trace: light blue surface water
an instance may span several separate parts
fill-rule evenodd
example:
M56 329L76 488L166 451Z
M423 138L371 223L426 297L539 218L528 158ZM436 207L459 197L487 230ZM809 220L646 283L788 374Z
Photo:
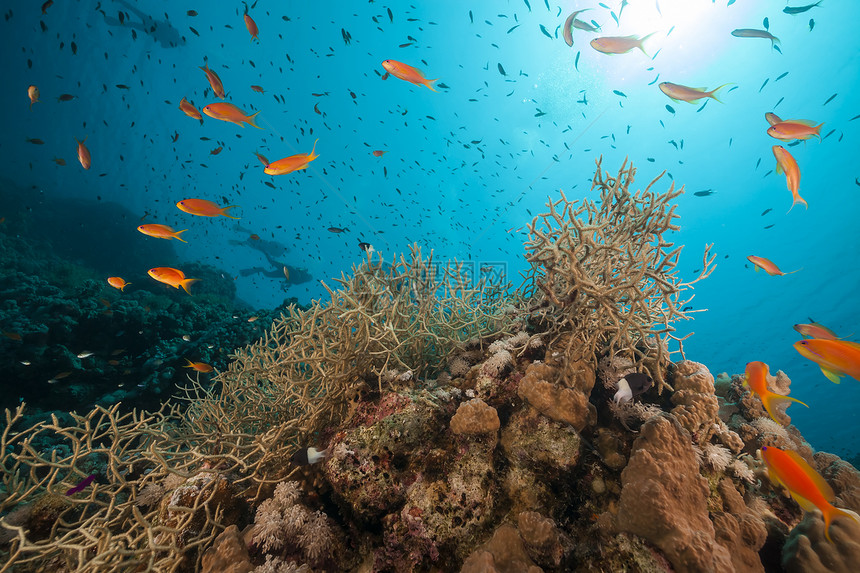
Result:
M255 2L248 9L259 27L259 42L250 41L241 3L56 1L43 15L37 2L4 2L2 22L3 84L0 100L5 116L0 138L3 177L34 193L119 202L147 220L186 229L187 244L174 244L180 260L210 263L235 276L239 297L256 307L273 307L290 295L304 302L325 295L323 285L362 260L361 240L389 259L415 241L439 260L454 258L506 270L513 283L524 268L524 227L561 188L570 198L588 197L596 157L613 173L626 157L638 167L637 187L667 171L657 186L684 185L687 192L678 199L681 230L671 238L685 247L678 270L683 278L694 279L706 244L712 243L718 269L695 288L696 321L678 325L680 332L696 332L685 344L687 358L705 363L712 372L741 373L749 360L761 360L792 378L792 394L811 407L791 406L793 421L814 447L849 456L860 451L857 431L860 382L850 378L835 386L791 347L799 337L791 326L812 319L851 339L860 340L857 218L860 213L860 99L857 94L860 65L860 3L830 0L799 15L785 14L783 1L631 0L615 23L621 2L460 1L408 2ZM789 148L803 173L799 192L810 204L793 208L784 176L777 175L764 113L770 111L786 118L823 121L822 137ZM199 109L216 100L200 67L206 63L220 75L230 101L248 113L259 111L260 130L205 118L202 125L177 109L184 96ZM597 34L575 30L572 48L562 40L560 28L570 11L589 8L578 17L602 25L601 35L655 34L638 50L616 56L599 53L588 44ZM314 280L292 285L241 269L272 266L259 251L246 246L252 233L285 246L280 261L308 271ZM239 206L240 221L193 217L177 210L174 203L192 196ZM304 172L268 177L254 151L272 160L310 151L316 139L319 157ZM657 87L663 81L711 89L731 82L706 106L670 101ZM437 93L382 74L386 58L413 65L442 84ZM774 276L754 272L746 256L764 256L792 275ZM762 28L765 17L781 51L765 39L732 37L732 29ZM76 162L76 139L84 139L93 156L87 172ZM38 85L42 100L29 109L27 86Z

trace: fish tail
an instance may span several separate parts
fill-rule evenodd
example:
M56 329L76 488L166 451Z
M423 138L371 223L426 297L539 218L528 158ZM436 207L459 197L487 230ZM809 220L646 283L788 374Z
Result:
M656 33L657 32L652 32L643 37L638 41L637 46L642 52L646 57L650 57L650 56L645 50L643 45L645 41Z
M432 91L437 92L438 92L431 84L439 80L438 79L438 78L434 79L426 79L422 82L426 87Z
M760 398L765 409L772 419L778 423L780 423L775 414L775 407L779 404L786 402L792 402L799 403L807 407L808 405L797 399L767 391L765 394L760 396Z
M231 205L223 208L220 213L223 216L233 219L240 219L240 217L238 217L232 216L227 214L227 211L233 208L239 207L239 205Z
M182 233L186 232L188 229L184 229L186 230L181 230L174 233L173 238L174 238L182 242L187 243L187 241L186 241L179 236Z
M314 143L312 149L312 150L308 156L309 161L317 158L318 156L319 155L315 155L315 147L317 143L319 138L317 138Z
M825 124L823 122L817 126L816 125L813 129L813 133L818 137L819 141L821 141L820 131L821 127Z
M798 195L794 198L792 205L787 213L790 213L794 206L798 204L803 204L806 209L808 209L808 202L804 199Z
M720 103L723 103L720 99L716 97L716 93L720 90L726 87L726 86L733 85L732 83L726 83L714 89L707 93L708 96Z
M188 286L195 282L199 281L201 279L193 278L187 278L180 282L181 287L190 295L191 295L190 291L188 290Z
M825 535L828 541L832 543L833 542L829 535L829 528L834 517L840 516L849 518L854 520L858 523L860 523L860 515L853 511L846 509L838 508L831 505L822 512L825 524Z
M124 288L128 286L133 283L126 283L120 288L121 292L124 292Z
M260 112L261 111L258 111L247 118L247 123L252 126L258 129L263 129L257 125L254 119Z

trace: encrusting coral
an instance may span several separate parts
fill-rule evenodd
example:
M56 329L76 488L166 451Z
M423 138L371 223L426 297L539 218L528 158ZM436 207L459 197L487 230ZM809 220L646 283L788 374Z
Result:
M414 573L433 571L694 571L759 572L765 570L857 570L856 524L837 518L832 525L833 545L824 539L820 515L805 512L768 479L757 450L765 445L793 449L830 482L840 506L860 511L860 473L834 454L814 453L795 427L772 422L736 376L715 379L702 363L669 360L673 321L686 318L684 292L696 282L682 282L675 271L679 252L663 237L673 226L675 193L631 192L634 169L626 164L614 179L602 173L599 164L594 180L601 202L550 202L550 213L532 223L528 251L532 269L524 289L512 292L500 283L472 282L459 264L439 266L415 249L390 265L370 256L309 309L290 307L261 340L236 352L234 363L209 386L199 383L156 413L121 413L119 405L23 428L23 406L9 413L0 438L0 571L153 571L261 573L359 571ZM620 406L612 399L620 377L648 372L657 382ZM328 453L316 463L301 465L291 454L310 445ZM790 380L779 372L774 387L787 394ZM710 273L714 262L707 252L700 280Z

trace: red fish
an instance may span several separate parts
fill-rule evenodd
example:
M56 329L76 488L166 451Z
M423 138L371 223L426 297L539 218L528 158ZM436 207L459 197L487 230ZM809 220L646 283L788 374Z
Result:
M781 276L798 272L800 269L786 273L782 271L772 262L766 258L751 255L746 258L755 266L755 270L764 269L770 276Z
M387 150L375 150L371 153L376 157L381 157L386 153L389 151Z
M768 469L768 475L775 484L783 486L788 489L791 495L805 511L820 510L824 519L826 538L832 543L829 533L829 528L833 519L840 516L850 518L860 523L860 515L852 511L835 507L831 503L835 498L835 494L830 486L819 473L812 468L800 455L793 451L785 451L773 446L763 446L761 450L763 459Z
M78 144L77 151L78 158L80 163L85 170L89 170L91 166L91 156L89 151L84 142L88 139L85 137L84 141L79 141L75 139Z
M148 272L149 276L158 281L178 289L181 287L189 294L191 294L188 288L189 285L200 280L195 278L186 278L182 271L174 268L166 267L151 268Z
M767 386L768 366L762 362L758 361L747 363L746 368L744 384L760 398L765 409L772 419L778 423L782 423L776 418L774 407L780 403L789 402L796 402L808 407L808 405L799 400L770 391Z
M255 117L260 113L259 111L249 116L245 114L239 108L232 104L227 102L218 102L207 105L203 109L203 113L215 119L230 122L244 128L245 123L259 129L262 129L255 122Z
M818 339L805 339L795 343L794 348L803 356L818 364L825 376L834 383L839 384L841 376L848 375L860 381L860 344L844 340Z
M193 215L209 217L213 217L222 216L234 219L239 219L239 217L235 217L227 214L227 211L239 205L231 205L222 208L213 202L202 199L186 199L178 202L177 206L180 210Z
M264 172L270 175L281 175L290 173L299 170L306 169L309 163L313 161L319 156L315 154L315 146L318 140L317 138L310 153L303 153L292 155L269 164L265 167Z
M421 71L404 63L389 59L382 62L383 66L387 72L396 77L405 81L418 85L423 85L432 91L437 92L431 84L439 79L426 79Z
M245 24L249 33L251 36L251 41L255 40L259 41L258 34L258 28L254 20L246 13L244 17Z
M212 89L216 96L221 99L225 99L226 95L224 90L223 85L217 73L213 71L209 68L207 62L205 69L204 67L200 67L205 73Z

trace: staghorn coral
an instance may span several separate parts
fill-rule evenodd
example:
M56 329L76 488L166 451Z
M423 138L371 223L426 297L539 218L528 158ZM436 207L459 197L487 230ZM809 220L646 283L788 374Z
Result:
M547 322L553 335L572 330L578 334L568 342L580 346L580 353L595 366L600 355L623 356L632 361L638 371L647 371L656 382L659 394L665 385L664 369L668 360L666 345L670 340L682 341L673 335L672 322L691 317L682 309L693 297L684 299L684 292L713 271L715 255L709 257L710 246L706 247L701 274L689 283L678 279L676 268L681 249L664 238L665 232L676 230L673 200L684 191L674 191L674 182L666 193L652 192L651 188L663 175L656 177L643 191L630 192L636 171L625 159L615 178L602 171L600 158L591 189L599 191L599 200L569 201L562 191L560 200L548 202L549 212L538 216L528 225L530 238L525 245L530 266L525 294L536 299L534 310Z
M130 570L141 564L163 571L199 567L203 548L209 545L226 525L222 520L242 523L241 504L236 503L238 491L253 499L270 475L269 463L279 455L281 434L277 431L261 435L196 433L175 405L154 413L119 413L119 404L109 409L97 407L86 415L70 414L71 423L62 425L57 418L18 432L14 427L23 417L24 404L13 413L6 410L6 424L0 442L0 478L5 495L0 500L0 516L39 500L62 499L64 507L51 518L45 511L30 509L31 519L42 519L36 529L48 536L38 544L31 533L34 523L15 524L2 517L0 527L15 534L9 545L0 548L4 562L20 569L37 568L49 562L82 572ZM101 477L78 495L64 497L63 493L90 473L96 473ZM35 445L49 437L62 440L67 447L45 451ZM158 505L151 493L150 483L166 490ZM169 476L181 476L178 484L176 479L168 496ZM93 459L104 461L96 472L91 472Z
M372 254L348 276L342 275L337 291L326 286L331 301L315 301L307 311L290 305L286 313L261 340L237 352L228 370L217 377L223 388L218 391L199 387L190 408L199 425L222 431L261 432L280 425L283 419L292 420L305 436L341 421L348 415L355 395L369 385L383 391L388 370L410 371L414 380L442 369L438 365L462 341L488 333L501 333L513 320L500 309L508 302L502 285L480 281L473 285L459 262L437 265L413 244L409 257L402 256L391 265L373 259Z

